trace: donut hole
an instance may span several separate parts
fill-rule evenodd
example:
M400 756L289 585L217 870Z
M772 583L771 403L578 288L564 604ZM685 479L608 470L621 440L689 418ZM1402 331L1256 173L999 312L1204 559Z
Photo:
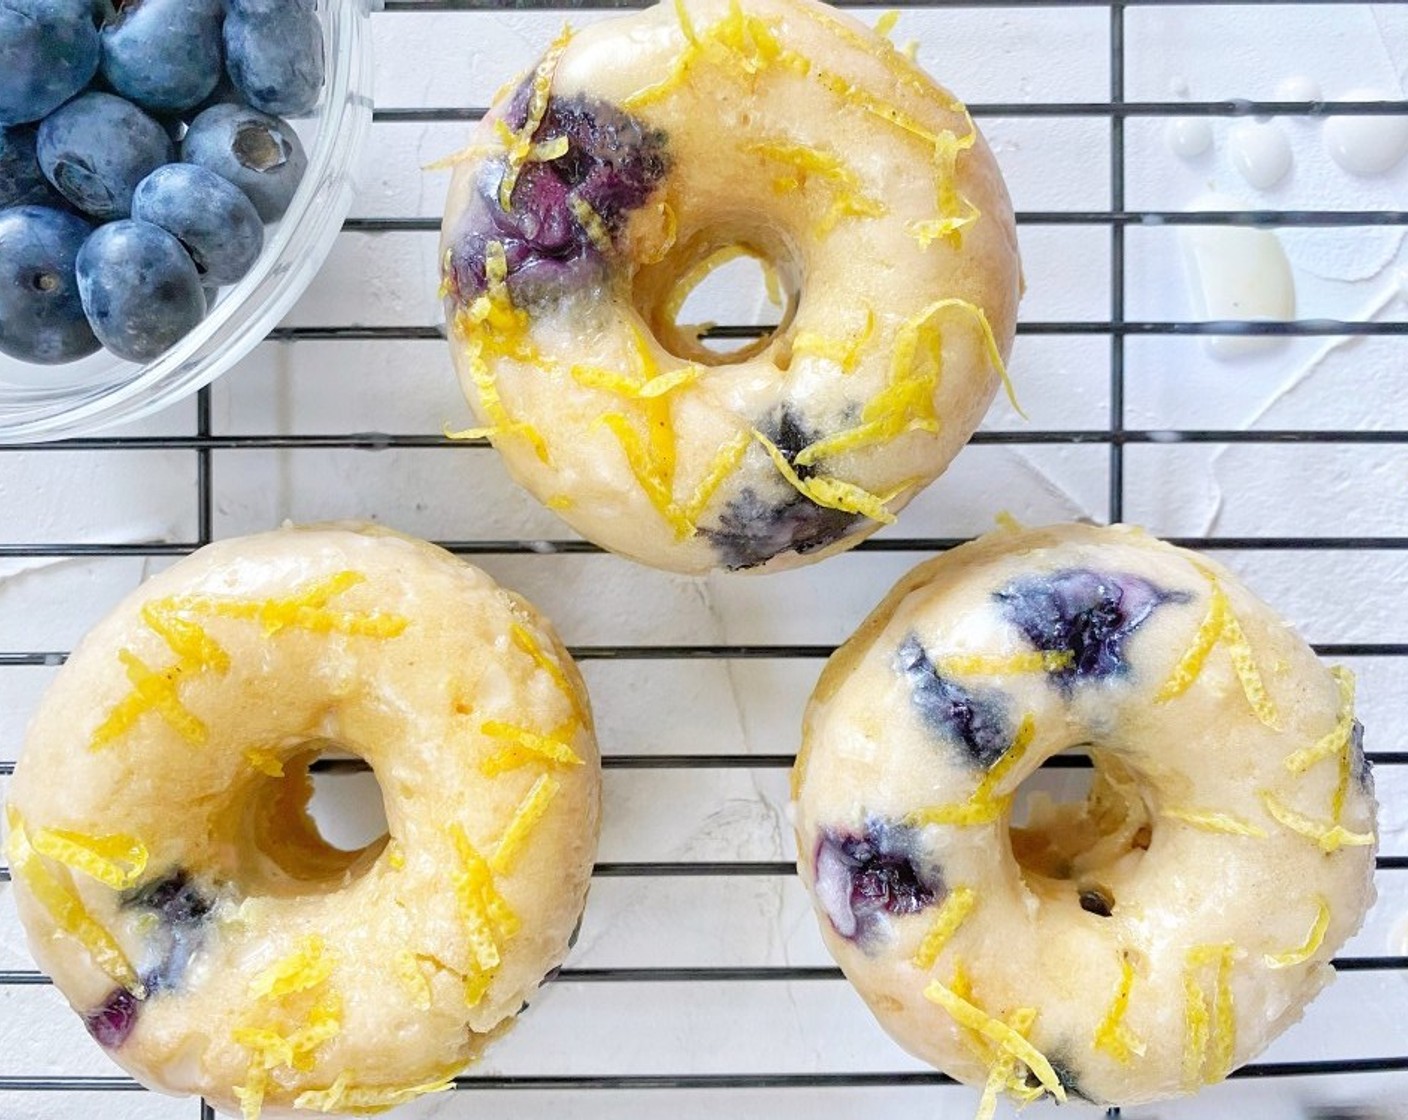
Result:
M743 363L767 351L786 332L795 315L799 295L793 255L777 238L767 234L715 235L698 238L636 274L636 304L661 345L677 357L700 365L715 366ZM777 346L773 360L785 371L789 358L786 346Z
M1115 756L1084 745L1061 753L1059 762L1036 771L1016 790L1009 828L1010 849L1029 888L1043 897L1063 896L1074 900L1084 912L1100 917L1111 917L1119 902L1116 883L1134 870L1152 841L1152 814L1133 771Z
M259 773L237 792L215 827L218 835L233 838L221 848L222 872L249 896L298 896L343 890L370 870L389 842L384 800L374 772L342 745L318 740L281 753L282 776Z

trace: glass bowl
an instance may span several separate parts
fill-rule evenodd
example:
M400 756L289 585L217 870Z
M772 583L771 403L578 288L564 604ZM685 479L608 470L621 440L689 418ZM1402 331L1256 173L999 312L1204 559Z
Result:
M12 444L90 435L106 427L151 413L192 393L232 367L265 338L311 282L334 243L353 200L353 171L371 123L373 70L367 17L371 0L320 0L318 11L323 27L328 72L323 97L315 114L290 122L303 140L308 154L308 169L283 219L267 228L264 250L254 268L236 285L223 289L209 314L187 337L158 359L143 366L124 361L104 351L67 365L40 366L0 355L0 443Z

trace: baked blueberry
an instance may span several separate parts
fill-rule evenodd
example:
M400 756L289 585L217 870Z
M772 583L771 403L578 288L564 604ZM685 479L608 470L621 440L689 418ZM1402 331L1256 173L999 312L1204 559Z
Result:
M39 165L37 155L37 129L32 126L16 126L9 128L0 128L0 208L24 205L67 207L67 203L52 189Z
M1374 782L1372 765L1365 752L1363 743L1364 731L1363 724L1357 719L1353 719L1351 726L1349 745L1351 772L1361 789L1373 793Z
M44 120L39 129L36 151L45 176L72 205L101 222L129 216L134 188L147 174L175 158L172 141L161 124L131 102L106 92L89 92L70 102Z
M181 241L201 275L203 285L216 287L235 283L245 275L258 258L263 246L263 225L256 208L242 191L216 174L195 164L175 164L160 167L140 183L133 195L133 218L159 226Z
M181 160L207 168L244 191L264 221L271 222L283 217L307 168L307 157L299 137L287 123L243 104L220 103L204 111L192 121L181 145Z
M897 652L897 668L911 685L911 701L928 727L962 748L973 765L986 769L991 767L1011 746L1015 733L1007 717L1001 693L995 690L971 690L941 675L916 636L910 635Z
M0 0L0 126L37 121L87 87L99 65L99 38L89 0Z
M222 0L122 0L114 17L102 28L102 75L117 93L155 112L180 112L201 103L214 89L222 73L221 29L224 15Z
M89 238L77 256L77 278L83 306L95 334L110 351L127 361L144 362L157 358L192 330L206 314L206 302L197 268L179 241L160 227L144 222L124 220L98 228Z
M837 934L864 943L886 924L885 918L917 913L946 893L940 870L926 863L918 851L918 832L911 828L871 818L860 835L836 830L825 830L815 852L815 891Z
M76 259L92 228L86 221L68 212L23 205L0 212L0 352L25 361L50 365L75 360L99 349L99 343L85 318L76 277Z
M84 1016L84 1024L92 1037L101 1045L109 1049L118 1048L126 1041L135 1025L141 1002L127 990L120 988L113 991L103 1004Z
M1020 578L995 594L1005 616L1041 651L1071 654L1071 664L1050 671L1050 678L1066 689L1078 681L1123 676L1129 671L1123 645L1163 602L1188 602L1186 593L1164 591L1138 576L1098 572L1090 569L1068 569L1048 575Z
M250 106L273 115L297 116L309 113L317 104L325 79L325 57L321 26L312 7L299 3L232 5L224 24L223 35L227 67L230 78Z
M190 878L184 870L178 869L162 879L154 881L128 894L122 904L129 909L139 909L155 913L160 921L151 934L152 949L149 955L156 962L143 973L142 979L151 994L179 989L191 958L204 941L206 921L215 903Z

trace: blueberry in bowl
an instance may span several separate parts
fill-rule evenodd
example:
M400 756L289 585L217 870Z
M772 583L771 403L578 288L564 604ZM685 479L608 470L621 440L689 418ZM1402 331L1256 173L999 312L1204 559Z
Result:
M86 435L170 404L224 373L264 338L311 281L340 231L352 198L352 170L371 123L369 0L0 0L0 231L28 237L37 220L20 209L43 209L45 224L68 235L0 271L0 443L24 443ZM226 51L225 30L231 21L306 31L307 65L260 79L262 110L251 103L252 79ZM73 57L62 67L30 38L7 35L7 20L28 20L31 8L65 31ZM46 81L19 80L4 64L13 61L50 71ZM178 49L161 52L162 27ZM7 97L26 106L6 115Z

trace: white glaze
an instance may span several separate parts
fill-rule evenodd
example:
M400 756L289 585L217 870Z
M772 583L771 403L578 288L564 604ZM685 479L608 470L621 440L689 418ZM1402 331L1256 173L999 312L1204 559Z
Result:
M1229 153L1234 166L1251 187L1265 191L1280 182L1290 170L1292 162L1291 147L1283 131L1276 122L1245 121L1234 126L1229 135Z
M1310 102L1320 100L1322 95L1320 86L1312 77L1303 74L1287 76L1278 83L1275 89L1274 98L1279 101Z
M1408 116L1333 116L1326 120L1323 132L1323 140L1327 152L1340 167L1351 174L1364 177L1380 175L1391 170L1408 154ZM1358 89L1347 92L1342 99L1348 101L1369 101L1387 99L1381 91Z
M1166 130L1166 141L1170 150L1182 159L1194 159L1209 151L1213 143L1213 134L1210 122L1203 118L1179 118L1170 122Z

